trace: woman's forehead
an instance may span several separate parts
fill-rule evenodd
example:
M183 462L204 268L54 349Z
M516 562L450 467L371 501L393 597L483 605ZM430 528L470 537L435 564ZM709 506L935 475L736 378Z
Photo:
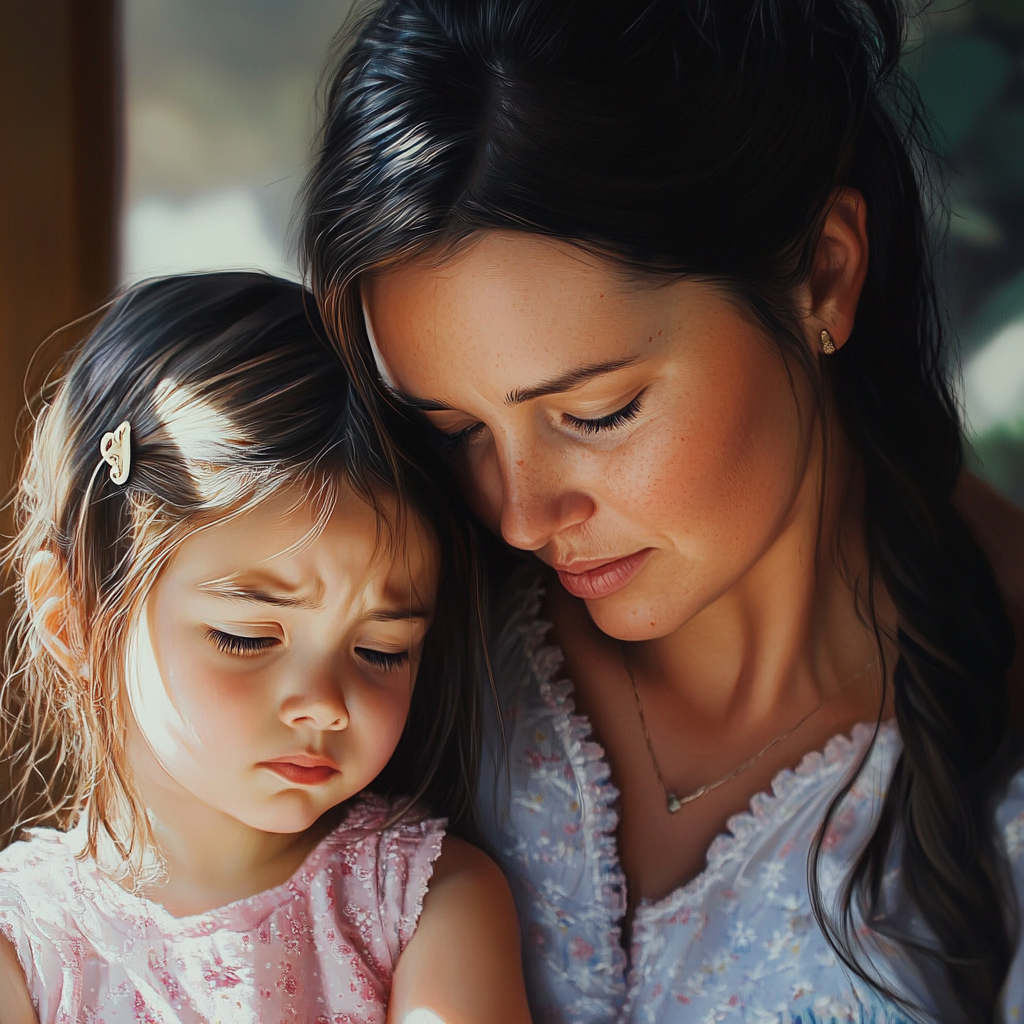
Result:
M697 281L640 279L622 268L566 242L515 232L493 232L482 236L446 261L421 259L376 275L364 283L363 300L369 340L383 380L393 389L420 399L440 400L468 384L483 383L482 374L505 394L521 391L585 367L630 361L659 347L674 330L683 310L690 319L711 301L722 302L709 285Z

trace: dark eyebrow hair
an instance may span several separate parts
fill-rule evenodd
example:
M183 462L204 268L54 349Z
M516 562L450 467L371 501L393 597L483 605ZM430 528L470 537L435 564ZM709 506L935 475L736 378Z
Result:
M509 406L517 405L535 398L567 391L590 379L621 369L636 362L640 356L630 356L619 359L577 368L528 388L515 388L506 395L505 402Z
M314 609L322 607L322 603L314 598L306 597L294 597L257 587L236 586L215 581L207 584L199 584L199 590L217 597L265 604L277 607L288 607Z
M505 400L506 405L514 406L536 398L569 390L590 379L618 370L636 362L640 356L630 356L619 359L577 368L533 386L525 388L515 388L506 395ZM391 396L403 404L419 411L454 411L452 407L432 399L424 399L413 396L399 390L382 381L382 385Z
M381 378L380 384L387 394L405 406L420 411L453 411L451 407L443 403L429 399L422 399L399 390L395 388Z
M397 609L393 610L385 609L378 609L368 614L366 618L372 621L397 621L421 619L425 620L429 617L424 609L416 607L405 609Z

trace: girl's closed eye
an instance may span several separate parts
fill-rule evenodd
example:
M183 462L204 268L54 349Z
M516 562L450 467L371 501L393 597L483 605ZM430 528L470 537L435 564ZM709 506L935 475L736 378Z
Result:
M360 646L355 648L355 652L364 662L377 671L389 672L398 670L409 663L409 651L391 652Z
M270 636L248 636L235 634L211 627L208 627L205 634L207 639L222 653L238 657L253 657L267 652L281 645L282 641L278 637Z

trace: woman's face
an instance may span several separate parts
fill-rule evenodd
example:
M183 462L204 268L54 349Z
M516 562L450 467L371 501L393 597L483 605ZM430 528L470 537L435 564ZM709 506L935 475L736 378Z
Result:
M585 600L596 625L615 638L639 640L666 636L741 580L786 525L808 467L814 400L803 373L788 369L777 345L747 319L719 286L692 280L655 283L630 279L621 270L563 243L522 233L487 232L445 263L414 263L373 277L364 284L364 302L383 377L452 440L454 459L477 513L512 545L534 552L557 571L566 589Z

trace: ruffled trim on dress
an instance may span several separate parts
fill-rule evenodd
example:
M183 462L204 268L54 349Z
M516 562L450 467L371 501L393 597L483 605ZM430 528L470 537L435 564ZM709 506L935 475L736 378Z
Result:
M611 974L608 980L608 994L614 998L616 1009L625 1001L627 957L621 941L622 929L621 923L626 911L626 879L619 860L615 834L618 824L618 814L614 806L620 794L610 780L611 770L602 746L592 739L592 726L586 717L575 713L572 681L559 674L565 658L559 646L545 642L553 624L539 617L546 586L540 576L532 573L533 579L524 587L516 588L517 598L502 634L514 629L519 635L526 659L536 680L540 696L547 709L577 779L582 780L582 824L587 850L587 860L592 865L594 888L603 898L594 909L606 919L597 933L607 937L610 947Z
M545 587L540 576L532 572L528 581L520 585L513 581L514 602L510 601L499 632L500 642L509 643L509 634L515 632L538 686L538 690L577 777L583 781L586 810L582 823L600 892L605 898L594 910L603 914L605 927L599 929L610 941L613 970L608 987L618 1011L623 1012L639 963L635 962L627 973L627 955L621 944L622 922L627 906L627 886L617 849L618 814L614 806L619 794L610 777L610 768L601 745L592 739L592 726L586 717L575 713L572 681L559 674L565 657L558 646L545 642L552 624L539 616ZM633 922L632 946L636 951L652 943L665 919L685 909L698 908L728 863L741 858L759 836L790 812L804 794L818 790L825 781L847 773L875 737L875 723L857 722L849 733L831 737L822 749L806 753L795 768L784 768L775 775L768 789L754 794L747 810L729 817L725 830L711 842L704 871L659 901L640 901ZM889 772L901 746L894 720L879 725L874 747L861 769L861 775L877 764Z
M153 927L162 935L177 938L207 935L219 930L248 931L255 929L279 907L293 900L299 891L308 891L310 884L339 849L366 841L381 834L381 829L398 804L373 793L364 792L352 798L341 822L316 845L288 879L274 887L203 913L177 917L153 900L128 892L114 881L95 871L91 861L74 863L83 888L97 890L101 895L101 902L117 908L119 918L111 918L127 934L137 934L137 930ZM413 827L432 828L443 836L444 820L403 818L385 831L384 835Z
M875 736L875 723L860 722L854 725L849 735L840 733L829 739L823 749L807 752L795 768L784 768L775 775L768 789L754 794L748 809L728 818L725 830L712 841L704 870L689 882L657 901L641 901L637 909L634 926L634 942L639 946L648 940L663 918L700 904L727 864L743 857L756 839L779 822L806 793L818 791L827 780L840 777L849 772ZM870 770L874 761L889 772L902 746L895 722L890 720L879 724L873 750L860 768L860 775Z
M417 927L436 862L442 851L446 819L425 819L417 822L400 822L385 832L382 838L383 853L386 860L384 897L380 902L381 907L390 910L400 907L400 915L393 925L397 941L393 950L393 967L397 965L398 958L410 941ZM404 871L396 871L393 854L399 855ZM398 893L395 899L389 898L389 891L398 888Z

